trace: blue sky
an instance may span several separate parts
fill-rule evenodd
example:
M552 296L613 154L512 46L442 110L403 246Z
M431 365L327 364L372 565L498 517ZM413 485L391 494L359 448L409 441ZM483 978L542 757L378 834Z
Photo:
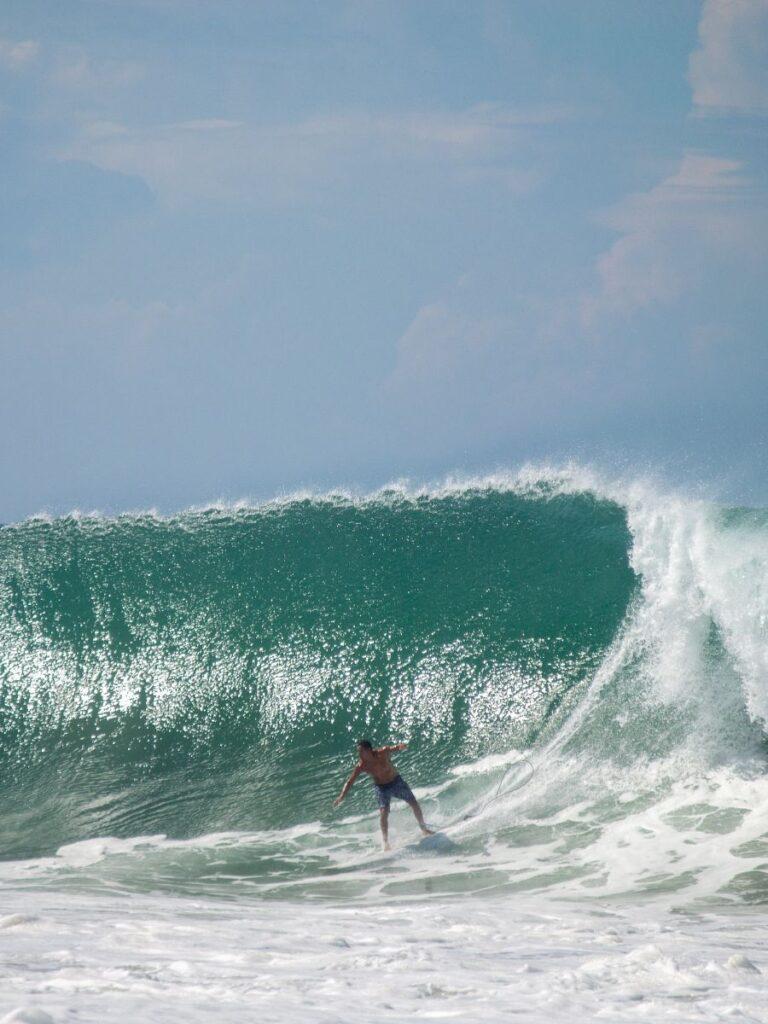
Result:
M395 477L432 478L448 471L475 472L549 458L662 469L673 476L704 480L735 500L768 501L768 413L766 131L768 124L768 0L451 0L264 3L246 0L5 0L0 11L0 479L0 519L7 521L43 510L173 508L222 498L260 497L306 485L377 485Z

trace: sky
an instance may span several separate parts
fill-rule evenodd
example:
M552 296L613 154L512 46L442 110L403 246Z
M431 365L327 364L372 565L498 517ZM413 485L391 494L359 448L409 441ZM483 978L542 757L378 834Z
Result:
M46 511L172 509L219 500L258 499L304 487L372 487L397 478L434 479L450 472L476 474L529 461L580 462L703 482L730 500L768 504L768 0L153 0L2 0L0 27L0 522Z

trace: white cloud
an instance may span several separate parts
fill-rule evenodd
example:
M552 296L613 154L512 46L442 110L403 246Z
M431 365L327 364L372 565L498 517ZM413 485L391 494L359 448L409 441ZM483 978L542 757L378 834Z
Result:
M407 145L444 146L458 151L498 143L505 131L527 126L552 123L563 118L565 112L560 109L543 107L533 110L522 110L489 103L476 105L463 111L451 112L441 111L408 113L396 115L345 115L333 117L320 117L306 121L301 130L309 134L331 134L342 133L380 139Z
M673 300L698 278L702 262L727 253L746 244L751 236L751 213L740 201L750 182L742 175L740 162L694 153L684 155L676 171L649 191L629 197L604 218L606 223L622 234L597 261L598 289L582 301L582 320L587 327L605 315L625 315L654 304Z
M691 54L689 65L689 78L693 92L693 102L698 114L728 112L768 112L768 0L705 0L699 25L699 48Z
M60 51L51 71L52 80L57 88L76 93L87 93L100 98L104 91L129 87L140 81L144 74L144 66L135 61L109 60L94 61L83 49L67 47Z
M422 307L397 343L396 365L386 384L387 388L401 389L455 377L464 364L475 364L486 352L499 333L499 323L493 320L474 317L456 311L442 300Z
M605 221L621 235L595 263L600 287L581 301L582 323L588 327L607 314L623 316L658 303L671 302L700 277L705 263L738 249L748 251L765 227L765 204L747 206L752 184L745 175L740 161L698 153L685 153L676 172L645 193L629 197L606 216ZM699 25L700 47L690 55L689 70L695 113L768 111L768 0L705 0Z
M483 173L483 161L490 161L486 171L519 192L535 187L539 179L535 173L511 165L522 130L534 124L549 124L565 115L550 108L522 111L497 105L481 105L457 112L420 112L386 116L358 113L318 116L293 123L252 124L222 120L194 120L141 129L102 121L91 123L61 157L86 160L102 168L140 176L163 198L172 204L198 198L247 201L293 201L320 187L344 182L365 163L441 161L442 165Z
M12 71L17 71L22 69L36 58L39 52L39 44L32 40L16 41L0 38L0 65Z

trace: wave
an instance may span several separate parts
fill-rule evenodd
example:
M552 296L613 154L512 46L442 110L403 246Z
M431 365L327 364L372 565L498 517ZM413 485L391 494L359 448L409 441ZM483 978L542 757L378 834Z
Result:
M144 844L147 863L186 843L191 860L241 863L245 846L254 854L244 876L262 892L285 885L301 896L308 869L322 859L323 885L357 891L371 879L336 877L360 842L368 796L363 787L350 801L350 823L331 827L329 809L360 735L411 742L398 765L424 795L429 814L445 821L486 800L509 761L527 752L539 768L531 786L491 805L464 837L472 885L515 885L508 868L472 860L488 854L482 835L513 849L527 886L543 872L521 868L520 851L546 837L556 884L620 891L623 884L604 848L661 816L668 850L669 814L681 823L675 857L689 865L685 841L718 822L742 852L714 888L721 890L746 871L759 873L741 889L762 899L759 843L767 824L747 801L762 792L768 698L768 517L760 510L725 509L662 492L646 483L609 484L573 467L446 483L436 488L391 487L372 495L296 495L258 507L214 507L165 518L149 513L107 519L96 515L34 520L0 530L0 749L5 777L0 852L7 858L36 858L111 835L112 868L136 846L136 836L171 836ZM703 868L638 865L639 878L699 879ZM208 845L192 837L225 835ZM412 871L404 886L423 884Z

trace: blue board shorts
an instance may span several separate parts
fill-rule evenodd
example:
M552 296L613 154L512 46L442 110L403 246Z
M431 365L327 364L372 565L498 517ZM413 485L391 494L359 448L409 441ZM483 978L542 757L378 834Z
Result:
M389 810L391 799L393 796L401 799L407 802L414 802L415 798L410 788L399 774L391 782L381 785L374 783L379 808Z

